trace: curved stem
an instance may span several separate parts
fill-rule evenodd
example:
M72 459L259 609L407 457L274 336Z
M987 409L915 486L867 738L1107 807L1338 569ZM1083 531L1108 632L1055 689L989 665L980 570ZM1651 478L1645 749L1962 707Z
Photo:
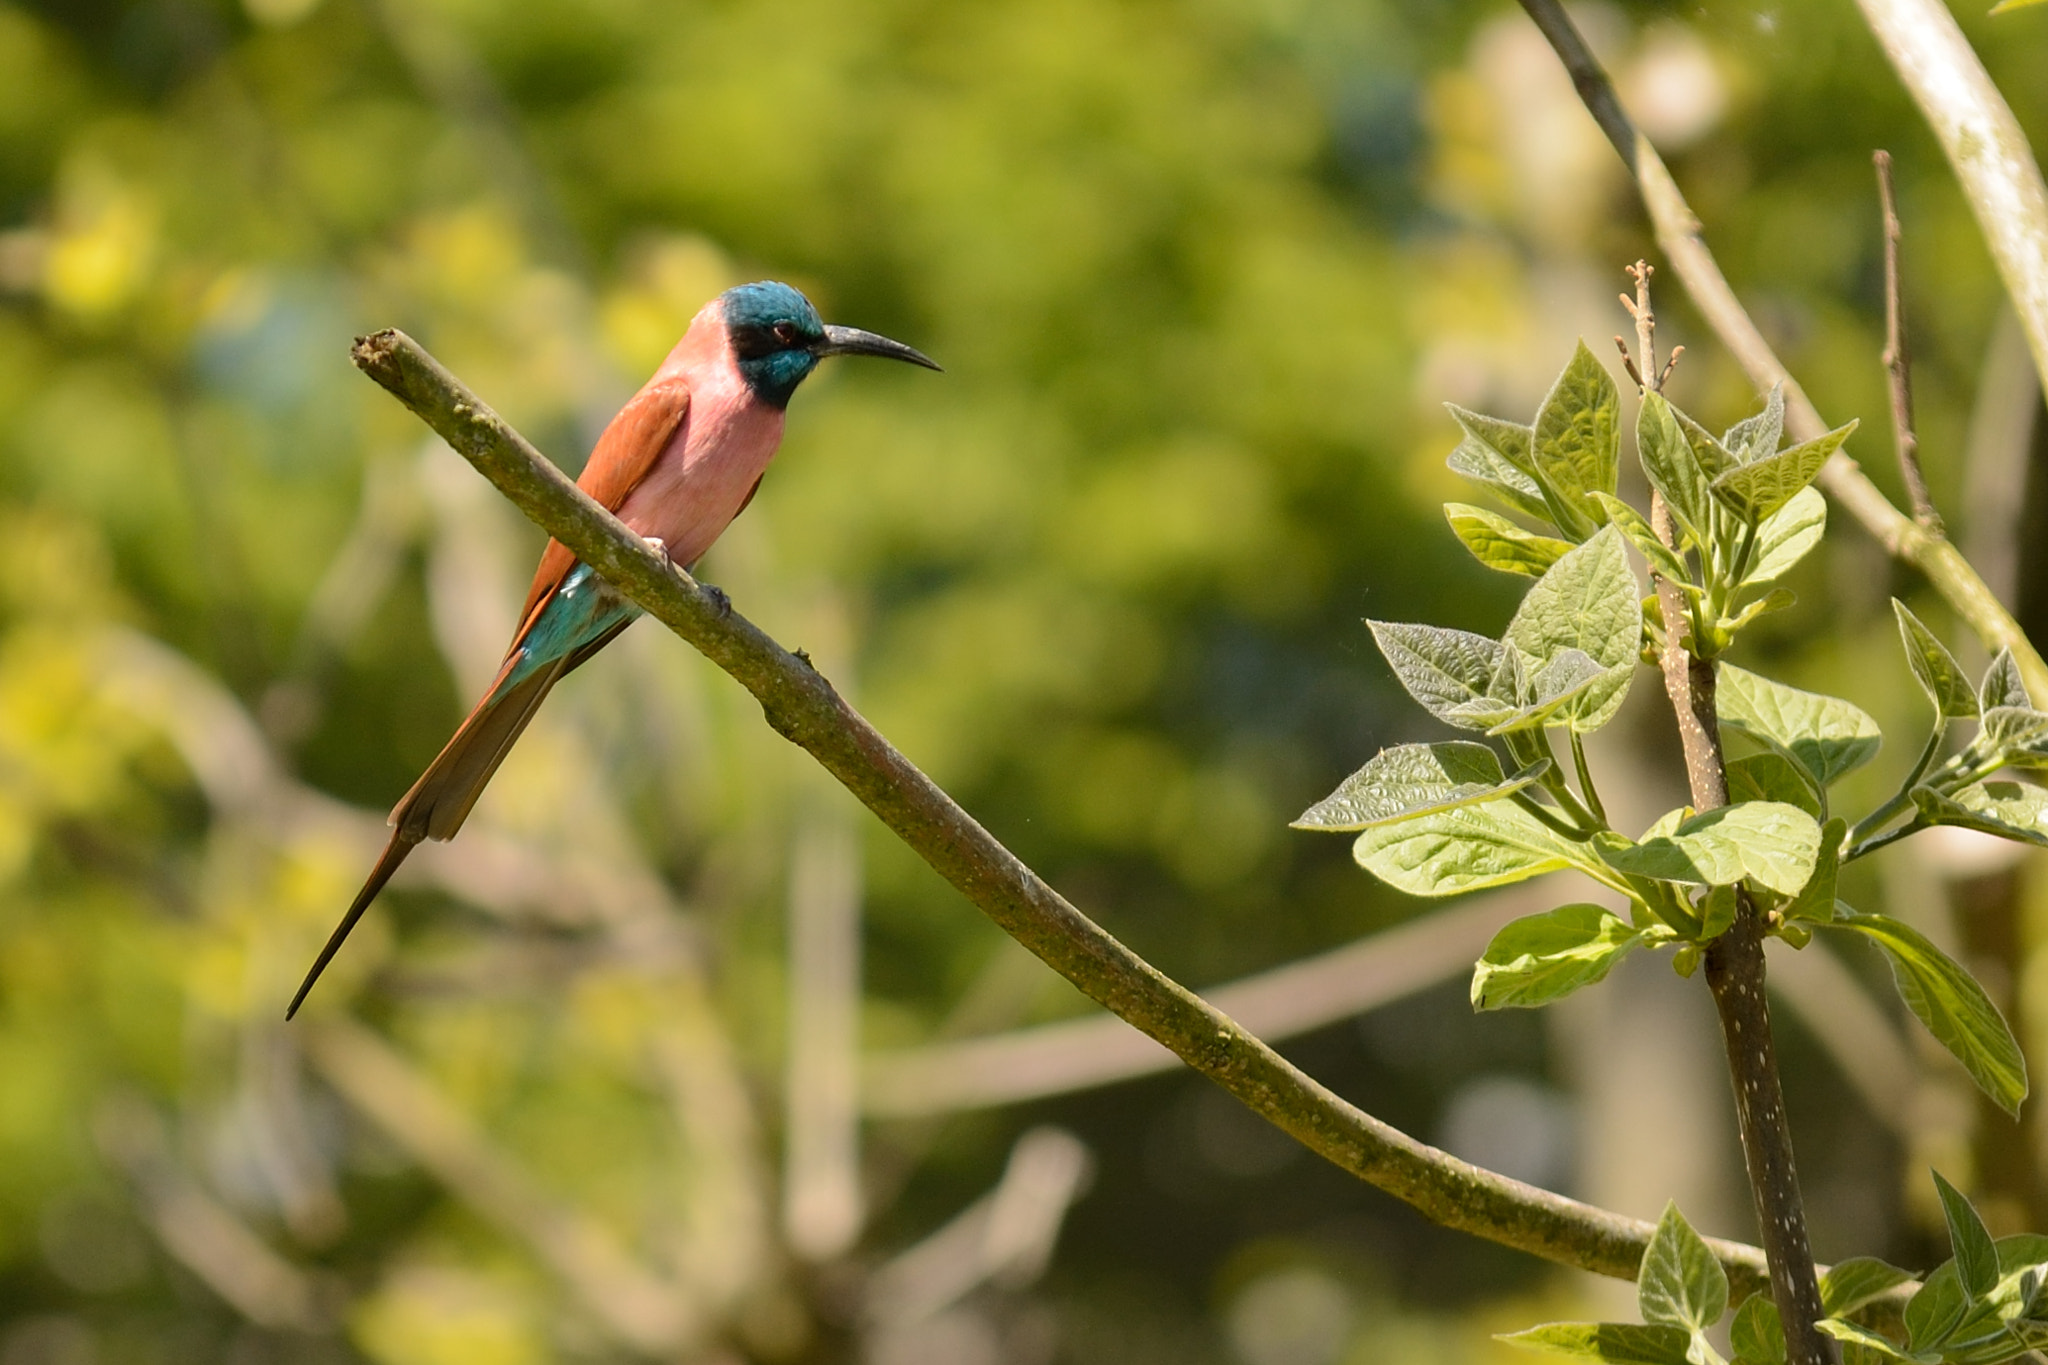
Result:
M1594 1273L1634 1279L1654 1226L1523 1184L1423 1144L1334 1095L1212 1006L1139 957L1050 888L859 716L801 654L792 654L703 589L578 488L409 338L389 330L358 341L354 362L431 426L537 524L753 693L772 728L803 747L944 878L1009 934L1098 1002L1161 1043L1265 1118L1335 1165L1406 1202L1436 1222ZM1731 1276L1738 1298L1766 1282L1764 1257L1756 1248L1717 1240L1708 1244Z
M1916 762L1894 795L1881 806L1858 822L1847 834L1847 843L1853 847L1913 805L1911 793L1933 762L1945 737L1946 719L1938 716L1937 722Z
M1594 784L1586 757L1581 735L1575 728L1567 732L1582 795L1602 830L1610 827L1607 816Z

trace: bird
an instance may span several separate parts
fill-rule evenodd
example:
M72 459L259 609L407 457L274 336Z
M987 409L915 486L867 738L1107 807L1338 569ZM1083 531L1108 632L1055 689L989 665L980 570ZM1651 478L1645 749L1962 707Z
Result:
M692 566L752 500L783 435L786 405L822 359L838 355L873 355L938 370L942 368L913 347L861 329L825 324L804 294L782 282L762 281L730 288L702 308L654 375L618 412L599 438L577 484L678 565ZM612 641L640 612L561 543L551 539L541 556L514 634L495 679L447 744L390 813L391 836L365 882L309 970L285 1014L291 1020L362 915L417 844L452 838L552 687Z

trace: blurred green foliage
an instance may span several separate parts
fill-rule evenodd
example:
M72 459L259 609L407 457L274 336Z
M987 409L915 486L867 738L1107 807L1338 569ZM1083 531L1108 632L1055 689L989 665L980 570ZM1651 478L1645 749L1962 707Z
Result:
M645 625L559 692L457 844L421 855L290 1030L280 1007L382 837L379 816L442 742L495 660L539 538L345 360L351 334L402 325L570 467L707 297L744 278L789 278L831 318L905 338L948 366L945 378L843 366L806 386L765 490L704 566L744 612L819 661L897 743L1077 902L1182 980L1206 984L1337 945L1410 913L1286 820L1382 744L1424 736L1366 642L1363 615L1499 629L1514 593L1470 566L1437 517L1454 430L1436 403L1531 410L1561 345L1616 329L1604 303L1645 238L1610 158L1517 13L1369 0L706 0L55 0L0 3L0 1359L6 1363L372 1360L392 1365L580 1359L1237 1360L1253 1365L1468 1358L1510 1295L1564 1294L1533 1265L1434 1230L1256 1131L1182 1077L941 1123L870 1126L866 1231L813 1266L792 1251L779 1209L791 851L820 829L859 832L867 1045L901 1045L1072 1014L1080 1004L827 787L708 665ZM1710 4L1697 16L1646 4L1591 15L1737 280L1831 417L1882 413L1872 143L1900 155L1923 425L1937 499L1950 507L1997 290L1960 200L1849 6ZM860 1306L867 1277L989 1189L1020 1130L1050 1120L1083 1136L1097 1171L1048 1271L889 1331ZM1466 1017L1456 982L1294 1049L1346 1094L1428 1138L1470 1085L1514 1077L1541 1098L1569 1079L1537 1023ZM1872 553L1852 536L1770 638L1843 628L1791 671L1853 670L1881 719L1913 706ZM2037 138L2048 118L2048 32L2023 13L1978 37ZM1750 396L1666 293L1688 407L1727 418ZM1842 1188L1891 1187L1898 1150L1852 1111L1817 1130ZM1793 1047L1821 1109L1842 1093L1823 1060Z

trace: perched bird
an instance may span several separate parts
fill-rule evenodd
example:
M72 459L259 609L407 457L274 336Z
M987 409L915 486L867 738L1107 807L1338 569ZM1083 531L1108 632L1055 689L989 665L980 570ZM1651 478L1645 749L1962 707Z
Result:
M760 282L731 288L703 308L655 374L609 423L578 482L583 490L680 565L693 565L751 500L783 434L785 409L793 393L823 357L867 354L941 368L914 348L867 331L824 324L806 297L785 283ZM292 1018L361 915L418 842L451 839L551 688L607 644L640 613L559 542L549 541L498 675L446 746L390 814L392 835L381 857L308 973L286 1013Z

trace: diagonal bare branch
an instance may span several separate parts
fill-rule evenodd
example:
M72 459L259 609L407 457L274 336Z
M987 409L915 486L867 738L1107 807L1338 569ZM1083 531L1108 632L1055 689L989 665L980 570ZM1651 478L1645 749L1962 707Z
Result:
M387 330L357 341L354 362L432 427L530 518L753 693L773 728L805 749L976 907L1069 980L1325 1159L1410 1204L1435 1222L1595 1273L1633 1279L1653 1226L1508 1179L1423 1144L1334 1095L1225 1015L1130 951L1041 880L855 712L801 652L791 653L709 593L595 503L410 338ZM1742 1297L1765 1285L1763 1255L1753 1246L1710 1242Z

